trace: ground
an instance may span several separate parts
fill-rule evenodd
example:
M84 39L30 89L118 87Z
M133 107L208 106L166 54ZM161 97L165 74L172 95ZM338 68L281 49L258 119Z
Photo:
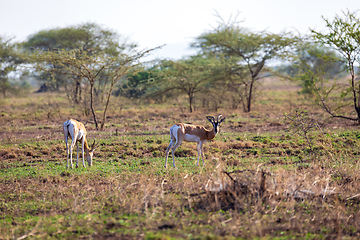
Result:
M244 113L239 109L223 109L217 113L199 109L190 114L173 104L163 105L131 105L118 111L114 108L110 110L104 130L96 130L89 117L83 115L80 107L69 104L66 99L56 94L32 94L28 97L2 99L0 117L0 239L24 238L71 239L75 238L122 239L174 239L178 238L213 239L359 239L360 233L359 160L359 127L353 123L331 118L321 111L314 108L294 92L281 94L270 88L268 95L259 99L252 112ZM227 117L214 141L205 143L206 167L196 167L197 153L195 143L183 143L176 152L177 170L169 164L168 170L164 168L165 150L169 143L169 127L178 122L192 123L211 127L204 116L221 114ZM89 141L95 140L101 144L96 150L92 167L66 169L66 157L62 123L71 117L86 123ZM312 119L319 123L318 127L311 128L307 134L291 125L283 115L295 116L294 112L300 106L310 113L298 121L303 122Z

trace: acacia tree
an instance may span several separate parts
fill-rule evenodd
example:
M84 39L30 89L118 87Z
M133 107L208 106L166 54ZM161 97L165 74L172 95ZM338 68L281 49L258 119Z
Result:
M169 92L174 91L178 94L186 94L188 99L189 109L190 114L194 111L194 102L196 93L203 91L210 83L217 65L214 59L206 58L199 56L194 56L188 59L175 61L168 61L166 60L161 63L159 67L162 70L155 69L154 74L156 74L156 80L152 82L152 84L148 85L148 95L154 96L155 95L162 95Z
M59 68L53 69L44 69L42 64L38 64L37 67L40 70L55 71L58 73L74 76L86 79L90 87L89 93L90 97L90 109L92 114L96 129L103 129L106 119L106 113L109 105L110 99L114 86L120 79L131 71L136 69L140 64L140 59L151 52L153 49L138 51L131 49L128 51L124 51L115 56L110 55L105 52L101 52L93 53L90 48L89 51L84 51L77 49L75 50L64 50L43 52L43 51L34 52L31 57L39 63L52 63L61 67ZM107 88L104 92L105 96L105 105L100 122L96 113L94 105L94 86L100 74L104 73L108 77Z
M105 29L98 25L93 23L86 23L76 26L72 26L64 28L58 28L40 31L30 36L27 41L22 44L24 48L32 51L49 52L57 52L60 50L64 50L68 51L73 50L77 50L88 55L107 54L105 55L115 56L125 49L130 49L136 47L136 45L125 41L119 42L120 36L116 33L110 30ZM56 62L47 62L46 68L53 69L52 74L48 72L41 72L40 79L44 81L46 85L51 89L58 90L61 86L65 87L68 98L76 103L80 103L83 100L82 95L83 90L82 77L77 75L71 77L67 74L66 78L61 72L61 66L54 63ZM98 88L106 85L107 77L106 75L102 75L101 81L98 81Z
M231 89L236 89L240 97L240 101L243 101L244 112L250 112L255 88L255 84L261 77L261 73L268 62L273 59L286 56L292 46L296 43L296 39L289 33L274 34L265 32L254 33L240 27L235 23L224 23L212 31L199 36L193 46L200 48L204 54L211 53L228 62L225 70L229 80L231 78L232 85ZM236 84L233 83L237 79Z
M0 90L3 96L5 97L7 92L11 89L11 85L9 81L9 73L15 70L18 65L23 62L23 61L18 51L16 51L16 44L11 42L11 39L4 39L6 38L0 36Z
M329 87L324 87L318 92L319 100L321 107L333 117L346 119L356 121L360 124L360 86L359 82L356 78L355 68L360 64L360 21L357 17L355 12L345 11L347 12L343 12L343 17L337 15L333 20L323 18L326 24L327 32L323 33L312 30L313 37L316 41L332 48L342 56L342 61L345 61L347 71L350 76L349 82L344 85L335 84ZM355 116L351 116L351 114L346 114L344 115L337 112L344 107L343 106L348 105L348 101L346 99L351 96L353 106L355 110ZM335 90L339 90L342 101L336 101L336 106L335 106L331 100L334 94L336 94Z
M335 79L343 74L344 67L344 63L338 53L331 49L312 42L304 42L304 44L300 44L299 47L294 56L293 64L285 68L279 70L280 76L289 79L294 80L299 82L302 88L300 93L318 97L319 92L325 87L325 79Z
M86 41L87 36L86 32L82 30L82 26L70 26L72 27L49 29L51 30L43 30L36 33L30 36L29 37L26 42L23 43L23 48L27 50L46 51L57 51L61 49L66 50L78 49L82 49ZM42 85L43 89L48 90L58 90L63 85L66 89L67 95L70 100L78 104L81 100L81 79L72 77L72 83L69 82L69 76L65 77L62 74L54 72L52 75L48 72L41 72L37 78L43 83ZM56 65L49 61L47 68L51 68L55 69L61 67ZM74 85L73 91L71 91L71 88L67 89L68 85Z

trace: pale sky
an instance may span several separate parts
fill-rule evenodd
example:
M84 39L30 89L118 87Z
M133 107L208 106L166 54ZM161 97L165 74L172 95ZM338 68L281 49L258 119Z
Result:
M239 25L254 31L266 30L277 34L283 30L298 32L302 34L308 33L310 28L320 31L326 28L322 16L331 19L348 9L352 12L360 9L360 0L216 0L105 0L64 0L60 1L50 0L0 0L1 13L0 18L0 36L13 37L18 41L24 41L30 35L42 30L48 30L53 28L73 26L88 22L96 23L120 34L139 44L141 49L150 48L165 44L164 48L153 53L153 57L178 59L192 54L189 45L198 36L216 26L219 19L215 16L216 11L225 20L238 15L238 20L245 20Z

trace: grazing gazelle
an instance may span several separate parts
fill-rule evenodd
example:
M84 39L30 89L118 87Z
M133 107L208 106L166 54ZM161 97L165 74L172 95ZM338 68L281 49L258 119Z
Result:
M68 141L68 137L71 137L72 141L71 145L70 146L70 164L71 168L73 168L72 157L72 153L73 149L77 144L77 154L76 167L78 167L79 147L77 143L79 141L82 145L82 151L83 167L87 167L85 166L84 157L84 151L85 149L86 156L89 166L92 166L92 162L93 152L97 145L95 145L95 139L91 147L90 148L87 142L86 135L87 133L84 124L75 120L71 119L70 119L63 124L63 128L64 130L66 147L67 155L67 169L69 166L69 154Z
M173 125L170 129L170 134L171 138L170 143L166 151L166 155L165 168L167 168L167 162L170 149L172 150L173 165L175 168L175 164L174 153L175 151L183 141L190 142L196 142L197 144L198 157L197 162L197 166L199 166L199 162L200 154L203 162L203 166L205 165L204 160L203 148L203 144L207 141L211 140L215 137L218 132L220 125L226 118L222 118L221 119L222 115L218 115L217 121L214 116L207 116L207 119L213 124L213 129L209 130L202 126L180 123Z

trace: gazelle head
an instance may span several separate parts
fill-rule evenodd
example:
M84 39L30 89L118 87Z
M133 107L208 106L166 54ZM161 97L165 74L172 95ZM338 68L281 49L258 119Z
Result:
M215 132L215 134L218 133L220 126L220 125L225 119L226 118L222 117L222 115L219 115L216 121L215 117L211 116L207 116L206 118L211 122L214 128Z
M91 149L87 149L86 152L86 156L89 166L92 166L92 163L93 153L95 149L98 145L99 144L95 144L95 138L94 141L91 147L89 148Z

